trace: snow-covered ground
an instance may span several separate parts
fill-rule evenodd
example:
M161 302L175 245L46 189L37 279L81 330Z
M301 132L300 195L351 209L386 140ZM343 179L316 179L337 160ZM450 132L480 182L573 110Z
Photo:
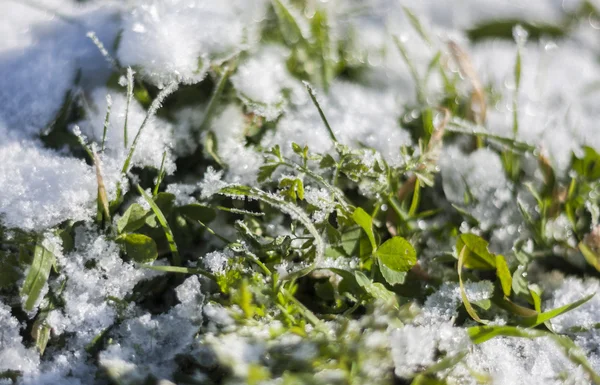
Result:
M185 384L392 383L395 377L421 384L588 384L598 380L600 371L600 300L599 296L537 327L569 336L581 350L566 350L548 335L538 338L496 337L480 344L468 333L477 322L466 312L456 271L456 238L461 233L475 233L488 241L490 252L505 255L513 282L508 297L532 310L540 292L538 313L565 306L600 290L598 265L583 257L580 244L598 253L600 174L592 161L581 170L573 159L600 150L600 3L596 0L413 0L305 0L134 0L128 1L0 0L0 270L0 384L139 384L162 380ZM354 250L343 243L355 224L345 210L362 205L374 218L375 242L402 234L417 250L420 274L412 269L405 284L396 284L363 257L367 238ZM492 325L521 325L510 311L496 306L501 276L473 270L466 277L465 296ZM421 189L420 207L410 207L416 195L397 196L405 219L397 219L394 194L414 174ZM432 126L446 128L443 146L428 151L431 134L423 125L425 113L432 113ZM40 249L52 255L52 264L33 278L41 290L31 302L28 281L36 271ZM369 276L370 289L342 290L358 269ZM240 184L252 191L246 204L226 200ZM190 276L147 269L140 261L160 267L179 264ZM138 183L165 213L169 224L138 192ZM138 259L140 235L152 251L150 260ZM298 281L299 289L286 280L310 266L315 271ZM337 310L329 313L309 298L321 298ZM208 225L196 210L206 210L217 216ZM261 176L269 162L278 162L273 175ZM302 80L314 86L315 103ZM175 253L169 231L180 249Z

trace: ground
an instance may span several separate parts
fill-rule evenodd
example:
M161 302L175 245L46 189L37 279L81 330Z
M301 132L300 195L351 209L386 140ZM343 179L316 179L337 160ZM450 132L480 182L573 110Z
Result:
M600 3L596 0L457 0L453 1L331 0L152 0L146 1L0 0L0 315L0 384L494 384L600 384L600 227L600 138L597 134L600 96Z

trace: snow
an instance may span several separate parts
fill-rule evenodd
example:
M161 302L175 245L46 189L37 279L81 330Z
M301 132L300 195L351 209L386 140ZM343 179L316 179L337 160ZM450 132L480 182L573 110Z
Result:
M113 301L106 301L110 297L120 300L129 294L138 282L155 275L149 271L136 268L133 264L123 261L119 255L119 246L104 236L98 235L88 229L78 228L75 239L75 251L66 255L56 254L63 278L67 280L63 294L65 305L63 311L55 310L50 313L48 321L57 335L64 333L73 333L71 340L72 349L80 349L86 346L98 334L113 324L117 316L117 310Z
M451 357L456 355L467 349L470 345L470 341L464 329L455 328L447 324L442 324L434 326L416 326L408 325L400 329L393 331L390 337L391 352L395 367L395 374L400 377L410 377L422 368L427 367L435 363L437 360L436 354L440 353L447 357Z
M105 142L105 155L114 159L122 166L133 142L148 113L135 99L130 102L127 117L127 130L128 142L126 147L124 140L124 129L127 107L126 95L121 92L117 92L99 86L89 95L87 116L85 121L80 122L80 128L87 138L100 146L103 136L107 105L107 94L111 98L112 104ZM148 166L160 170L163 152L167 151L167 157L165 161L165 169L169 175L175 171L174 161L171 154L172 134L173 129L172 125L162 119L152 116L145 126L137 144L132 160L132 166L144 167Z
M176 355L182 353L191 342L202 320L202 307L204 296L200 290L200 284L197 277L190 277L175 289L179 303L168 312L154 317L148 313L129 319L123 323L112 333L118 342L111 345L100 354L100 365L110 372L115 373L116 378L122 380L129 378L144 378L150 373L159 378L171 378L174 367L174 359Z
M590 278L583 280L572 277L562 278L558 287L551 287L552 291L551 298L543 304L546 310L557 308L579 300L589 294L597 294L600 289L600 284L597 279ZM550 321L555 330L562 333L567 332L572 328L594 329L600 322L600 297L595 295L591 300L570 312L561 315L555 318Z
M284 92L290 93L293 100L304 100L306 96L300 83L294 80L288 72L286 66L286 59L289 54L283 47L273 46L261 47L259 52L252 55L238 67L235 74L231 76L231 81L241 99L252 112L263 117L269 121L275 120L287 106L288 102Z
M377 149L390 164L397 166L403 163L399 150L401 146L411 144L409 133L399 127L398 120L399 116L397 103L391 93L371 89L345 82L337 81L332 84L328 96L318 94L319 103L338 141L343 144L357 146L361 144ZM261 144L265 148L270 148L276 144L280 145L283 153L289 156L293 154L290 143L295 142L301 146L308 145L311 152L324 154L333 151L333 143L316 108L309 100L304 104L296 106L283 116L278 125L277 131L267 133Z
M550 338L531 339L499 337L474 346L465 328L476 323L465 315L454 265L427 261L427 256L448 253L459 232L473 232L490 241L490 250L505 252L512 272L517 261L524 278L542 287L543 311L560 307L599 291L600 284L575 248L598 223L595 185L573 224L564 212L544 220L543 245L528 231L516 202L522 203L537 218L540 213L526 187L508 178L500 152L491 146L477 147L472 135L446 134L433 187L423 187L420 208L432 215L396 228L417 248L428 278L418 299L402 296L399 310L368 302L351 316L343 314L357 299L335 292L336 312L309 326L306 314L279 292L274 305L271 292L285 287L314 312L306 282L330 283L335 288L345 280L325 269L351 273L369 265L357 255L321 258L330 226L348 225L329 190L298 170L278 169L270 182L257 182L265 151L278 144L284 156L299 161L290 144L307 145L310 153L339 157L336 146L302 83L303 75L289 71L297 60L310 72L316 68L303 42L282 43L272 2L265 0L133 0L124 3L62 0L0 1L0 262L17 255L21 240L44 235L44 244L56 257L56 264L32 312L25 312L18 288L32 269L23 252L13 270L20 274L18 284L0 289L0 373L18 371L18 384L71 384L114 383L179 382L182 372L205 382L243 383L266 367L271 377L265 384L281 383L281 356L286 365L312 369L311 378L326 383L368 380L392 383L397 376L408 380L446 358L463 357L457 364L436 374L450 384L589 384L589 378ZM310 45L319 41L307 20L318 10L327 10L333 54L345 66L327 87L311 85L336 138L370 171L367 179L349 181L342 175L336 186L348 193L349 204L363 205L394 196L387 180L402 182L412 149L418 157L418 135L410 131L419 123L423 108L452 104L439 69L426 73L436 53L446 76L459 78L456 101L463 103L473 80L459 72L447 44L450 39L467 52L488 96L487 119L476 128L535 146L538 152L523 158L523 178L535 189L543 185L536 157L542 153L556 170L558 185L569 186L571 157L587 145L600 151L598 96L598 23L591 14L573 22L564 38L525 36L528 23L562 24L585 3L581 0L541 0L373 1L343 0L312 1L302 10L284 0ZM175 196L175 207L195 203L230 205L229 198L215 195L224 187L240 184L260 188L272 199L283 202L275 187L285 178L304 181L304 199L267 208L261 201L235 200L234 213L219 212L209 226L219 234L246 247L234 224L274 247L256 253L270 271L279 273L279 282L245 260L230 264L235 252L210 234L186 223L176 210L165 212L186 266L202 267L219 278L235 267L249 284L255 315L247 318L234 290L222 294L217 284L201 276L157 272L131 262L110 223L96 223L98 185L95 166L73 139L79 139L96 153L110 202L120 189L126 205L136 201L149 211L150 205L130 188L139 182L149 195L164 156L167 176L160 186ZM587 303L550 321L553 331L571 337L600 371L600 297L594 296ZM543 272L533 261L528 268L515 254L515 241L527 241L527 252L566 253L574 269L587 267L584 275ZM519 19L524 27L514 29L514 41L497 39L469 42L468 30L497 19ZM493 275L479 280L475 271L465 283L466 296L475 305L493 298ZM31 324L40 320L52 328L46 354L40 355L30 332ZM220 97L208 112L208 100L224 63L233 70ZM161 265L169 263L161 227L146 226L136 231L157 240ZM355 362L320 361L322 355L340 347L356 353ZM158 311L144 302L143 284L156 286L164 309ZM511 324L511 316L493 306L483 314L495 324ZM406 4L419 16L429 37L419 36L403 9ZM373 221L379 235L395 228L381 212ZM69 224L74 230L74 247L69 248L57 234ZM291 236L293 249L287 256L274 246L281 236ZM288 283L289 274L310 266L319 269L310 276ZM393 38L403 45L421 83L417 85ZM132 96L143 84L154 101L148 106ZM513 72L518 49L522 60L520 89L516 88ZM53 124L69 99L70 115L65 126ZM306 166L329 181L331 171L318 169L314 158ZM135 138L136 148L125 175L121 172ZM392 168L389 175L375 171L385 160ZM239 220L245 209L265 215ZM513 133L514 103L517 107L519 129ZM177 165L190 158L196 163L177 171ZM95 352L88 352L91 341L101 336ZM306 258L308 234L316 239ZM471 213L476 225L451 205ZM339 245L326 245L333 256ZM110 108L104 145L105 116ZM380 211L392 213L387 201ZM209 133L215 147L206 146ZM49 143L58 136L65 142Z
M10 130L16 130L28 136L34 136L45 130L55 117L62 105L68 92L74 87L78 69L82 71L81 84L98 83L107 78L110 69L91 40L86 37L86 32L94 30L102 41L112 42L116 36L116 9L115 5L78 7L70 2L42 1L40 7L9 1L0 4L0 22L3 38L0 44L0 71L11 76L0 76L0 120L4 122ZM59 8L70 21L53 14L51 10Z
M171 0L163 1L154 0L150 1L136 1L130 11L126 13L123 22L124 28L117 55L123 65L139 67L143 76L161 87L178 78L185 83L195 83L201 81L206 75L209 65L214 61L220 61L232 56L251 45L255 38L257 25L256 21L264 18L265 2L261 0L244 1L238 0L221 1L217 3L205 0Z
M201 259L205 267L211 272L215 274L221 274L225 273L227 265L229 259L233 257L233 253L230 249L226 249L223 251L216 251L208 253Z
M218 155L227 166L227 171L224 178L228 182L240 184L255 184L258 171L263 162L261 155L251 147L246 145L246 130L247 124L246 117L240 108L234 105L229 105L211 122L210 127L216 138Z
M11 370L17 370L25 372L32 372L36 370L39 363L39 357L33 349L28 349L23 345L20 330L22 326L11 314L11 308L0 301L0 324L2 324L2 332L0 332L0 372Z
M455 283L443 283L436 292L428 297L421 310L421 313L417 320L424 325L442 322L440 321L448 322L454 317L458 316L458 307L462 302L459 285ZM471 303L492 298L493 288L493 284L489 281L480 281L478 282L465 282L465 291L468 299Z
M97 195L97 186L94 171L81 160L59 155L54 151L42 148L36 142L23 140L0 143L0 184L12 187L3 189L0 193L0 215L5 226L27 230L42 230L56 225L66 220L89 220L95 209L95 202Z

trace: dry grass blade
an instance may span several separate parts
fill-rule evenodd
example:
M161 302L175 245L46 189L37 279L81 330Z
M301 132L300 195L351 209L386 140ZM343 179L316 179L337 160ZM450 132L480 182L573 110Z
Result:
M485 122L486 118L487 105L485 99L485 94L480 80L473 66L470 56L454 41L449 41L448 44L451 54L462 76L469 80L473 89L471 96L471 109L474 115L475 121L477 124L481 125Z
M98 199L104 211L107 220L110 219L110 215L109 204L108 200L105 186L102 174L101 161L99 157L94 150L93 156L96 173L96 177L98 186Z

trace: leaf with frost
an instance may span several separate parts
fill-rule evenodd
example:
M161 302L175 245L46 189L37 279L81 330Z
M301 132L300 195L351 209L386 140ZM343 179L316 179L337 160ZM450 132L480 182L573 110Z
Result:
M158 256L157 247L155 241L151 238L142 234L127 234L118 238L118 241L125 244L127 256L128 256L138 263L149 263L154 261Z

